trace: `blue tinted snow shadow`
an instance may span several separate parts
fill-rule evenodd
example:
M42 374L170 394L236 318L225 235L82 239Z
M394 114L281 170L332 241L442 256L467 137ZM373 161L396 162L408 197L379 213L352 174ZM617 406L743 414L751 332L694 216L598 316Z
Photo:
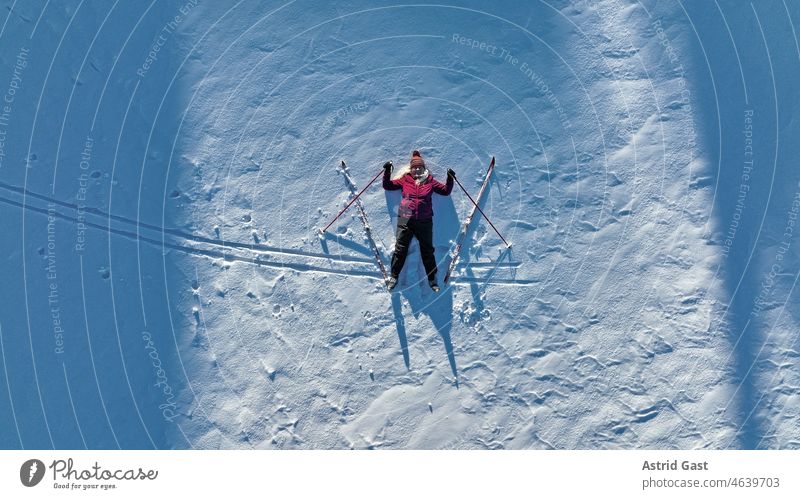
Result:
M170 59L170 36L149 68L145 67L149 49L180 6L176 1L154 5L133 3L91 3L68 7L58 3L27 2L3 13L9 17L1 36L4 48L1 74L10 76L23 53L26 59L15 99L0 178L0 253L6 256L0 296L0 427L0 448L115 449L145 449L187 446L176 426L181 409L176 395L183 387L167 301L167 282L178 276L170 254L137 239L137 220L162 226L162 211L173 209L179 198L170 198L165 182L166 162L179 115L177 87L165 92L175 65Z
M798 191L799 172L792 163L800 152L797 141L789 138L787 127L798 102L796 84L800 63L789 17L796 24L800 18L800 8L793 3L772 2L768 5L721 2L720 8L700 2L683 2L686 17L681 19L690 28L691 105L696 116L702 151L708 151L714 178L700 184L715 195L709 230L714 234L709 243L717 245L724 256L717 278L724 282L729 303L716 313L710 334L725 334L732 347L730 363L737 392L730 405L731 419L738 425L735 441L717 443L722 447L749 449L775 447L770 420L765 417L773 371L764 368L766 351L761 349L769 342L773 324L764 317L764 308L781 305L787 297L775 292L777 281L798 272L797 262L775 259L775 247L782 238L792 200ZM774 265L778 265L780 275L773 282L769 274ZM787 312L796 316L797 310L789 306ZM669 31L670 38L678 33ZM752 150L748 140L752 135Z

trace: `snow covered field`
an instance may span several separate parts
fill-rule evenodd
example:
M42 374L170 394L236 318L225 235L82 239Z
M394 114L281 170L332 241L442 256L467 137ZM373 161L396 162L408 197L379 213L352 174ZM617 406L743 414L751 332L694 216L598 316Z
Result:
M520 1L401 4L383 0L338 2L70 1L4 1L0 14L0 252L4 259L0 301L0 448L600 449L800 448L800 399L797 217L800 209L797 77L800 73L800 5L787 1ZM359 189L378 173L384 160L406 165L413 149L420 149L436 179L453 167L465 188L475 195L493 155L498 163L482 208L513 246L507 248L483 219L473 224L451 284L435 295L429 290L415 242L395 293L387 294L354 206L321 237L318 232L349 202L350 190L338 168L343 159ZM434 197L435 243L441 281L470 202L457 186L450 197ZM373 185L361 198L385 264L391 259L399 195Z

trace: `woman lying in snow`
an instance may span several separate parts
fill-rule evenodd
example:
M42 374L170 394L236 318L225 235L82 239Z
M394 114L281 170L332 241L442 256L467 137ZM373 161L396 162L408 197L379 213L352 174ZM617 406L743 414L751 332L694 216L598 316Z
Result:
M412 154L409 171L396 179L391 178L392 162L384 163L383 188L387 190L402 190L402 198L398 211L398 216L395 248L391 263L391 274L386 286L391 290L396 286L399 274L404 265L412 237L416 237L420 246L421 256L431 288L438 293L437 270L433 242L433 225L432 194L435 193L446 196L450 195L454 184L455 172L448 168L446 185L435 180L426 167L424 160L416 149Z

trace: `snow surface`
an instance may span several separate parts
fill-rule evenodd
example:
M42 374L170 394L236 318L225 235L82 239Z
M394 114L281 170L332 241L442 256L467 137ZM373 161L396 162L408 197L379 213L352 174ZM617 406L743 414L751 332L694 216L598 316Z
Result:
M413 448L417 449L800 448L798 244L794 230L800 208L797 77L800 73L799 7L796 2L517 1L398 4L388 1L197 2L5 1L1 10L0 93L10 98L0 117L0 253L5 259L0 297L0 448ZM418 148L437 179L452 167L471 194L477 192L492 155L498 164L482 208L513 246L510 251L482 219L473 224L451 284L435 295L428 288L415 242L394 295L386 293L356 209L349 210L323 237L318 233L349 201L350 191L337 166L344 159L355 182L365 186L387 159L403 166ZM450 197L434 197L435 245L442 279L470 200L456 187ZM377 182L361 197L385 264L391 257L399 193L382 191Z

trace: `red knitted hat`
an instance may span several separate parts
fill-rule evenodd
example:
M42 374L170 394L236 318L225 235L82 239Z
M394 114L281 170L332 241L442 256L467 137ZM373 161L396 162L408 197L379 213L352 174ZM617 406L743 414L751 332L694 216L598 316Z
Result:
M414 150L412 154L412 158L410 164L411 168L418 166L425 167L425 163L420 154L418 150Z

